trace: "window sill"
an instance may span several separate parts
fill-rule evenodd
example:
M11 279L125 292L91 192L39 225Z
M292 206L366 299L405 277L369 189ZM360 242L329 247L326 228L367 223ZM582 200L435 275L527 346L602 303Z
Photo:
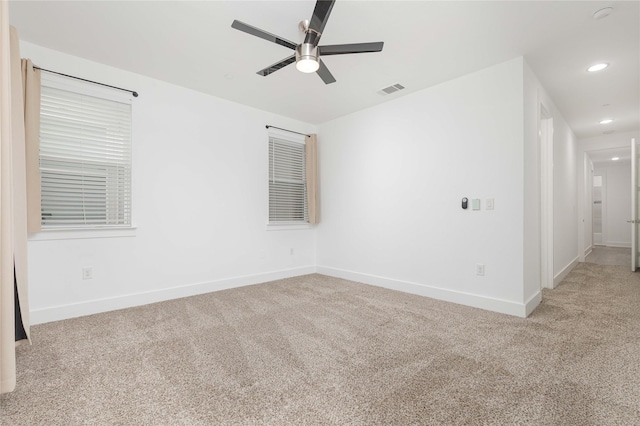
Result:
M269 223L265 226L267 231L277 231L294 230L298 230L313 229L314 225L307 223L284 223L280 224L276 223Z
M47 229L37 233L32 233L28 235L28 241L34 241L61 240L80 239L111 238L134 237L136 236L136 227L127 227L125 228L113 228L71 229Z

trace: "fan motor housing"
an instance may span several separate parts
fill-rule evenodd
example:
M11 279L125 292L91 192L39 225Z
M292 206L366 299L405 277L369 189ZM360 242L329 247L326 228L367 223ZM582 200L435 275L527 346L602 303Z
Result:
M308 59L313 60L317 62L319 57L318 52L318 47L310 43L301 43L296 48L296 61Z

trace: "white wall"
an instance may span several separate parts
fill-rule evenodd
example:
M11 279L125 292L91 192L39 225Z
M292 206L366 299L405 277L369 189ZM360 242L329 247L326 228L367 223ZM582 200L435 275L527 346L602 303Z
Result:
M621 162L595 163L595 175L600 175L605 176L604 183L604 191L606 195L603 205L605 222L603 223L605 238L604 242L606 246L617 247L631 247L631 233L630 226L626 221L631 219L631 166L630 161L619 161Z
M523 211L524 223L523 273L524 297L525 301L540 294L541 280L541 193L540 152L538 134L539 134L540 106L539 92L540 86L533 72L525 62L523 66L523 131L524 137L523 141L525 154L522 161L524 174L524 207Z
M268 164L266 123L307 133L316 131L313 126L134 74L22 42L21 53L42 67L139 91L140 97L133 100L133 212L136 229L134 236L46 240L30 238L29 247L29 277L32 320L36 323L204 292L231 286L261 282L276 278L313 272L315 268L315 229L292 231L266 231L268 210ZM81 268L93 266L93 280L82 280ZM41 233L34 238L50 238L50 234Z
M572 131L555 109L554 116L554 203L554 213L553 217L554 227L554 276L557 285L559 276L565 277L572 266L578 261L579 255L576 245L578 235L577 210L577 205L576 154L577 150L576 139Z
M525 146L530 148L525 159L533 157L537 153L539 112L541 103L553 119L553 269L554 281L556 285L568 273L578 260L579 256L576 243L578 237L577 208L577 140L564 118L544 88L525 62L525 131L526 139ZM535 227L534 214L531 210L540 208L533 200L525 207L525 212L533 216L526 228L530 233L525 246L530 249L534 247L539 248L536 244L537 233L532 231ZM537 175L531 171L529 182L530 186L529 194L535 194L535 186L538 185ZM531 279L526 287L525 294L528 295L535 290L535 280ZM533 251L528 258L533 258ZM538 162L531 161L532 166ZM532 266L532 272L536 269Z
M575 158L572 135L522 57L324 124L319 128L141 76L23 42L22 55L47 68L137 90L141 97L134 99L134 223L137 228L132 236L111 234L79 238L50 239L49 235L33 235L29 243L31 309L36 323L316 271L515 315L526 316L540 301L539 222L539 167L537 157L537 111L540 98L553 111L556 134L561 142L554 154L567 169L557 174L558 180L577 175L568 158ZM267 160L265 123L319 134L321 210L320 226L302 231L267 231ZM570 257L563 245L575 232L575 204L569 193L575 179L555 188L562 228L558 231L560 264ZM481 198L481 211L461 210L461 197ZM94 280L81 280L81 270L85 265L94 267ZM485 276L476 276L476 264L485 264ZM486 199L495 199L495 210L486 210ZM564 220L574 212L573 225Z
M526 310L523 289L524 178L523 119L523 59L519 58L428 89L322 124L319 130L322 214L317 237L318 272L324 273L517 315L524 315ZM483 199L481 211L462 210L460 204L463 197ZM486 264L486 276L476 276L476 263ZM495 198L495 210L486 210L486 198Z

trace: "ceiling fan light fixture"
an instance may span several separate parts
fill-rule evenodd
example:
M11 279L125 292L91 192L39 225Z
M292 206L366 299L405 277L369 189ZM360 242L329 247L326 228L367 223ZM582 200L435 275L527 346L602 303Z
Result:
M310 43L302 43L296 47L296 67L300 72L307 73L311 73L315 72L319 69L319 65L318 48Z
M304 36L302 44L297 44L276 35L237 20L232 21L231 27L235 29L295 51L294 55L290 55L266 68L259 70L256 74L265 77L295 62L298 70L304 73L316 73L326 85L337 82L335 78L324 63L320 60L319 56L382 52L384 42L355 43L319 46L319 42L336 0L317 0L311 19L300 22L299 27Z
M316 60L312 59L301 59L296 62L296 67L300 72L307 73L311 73L316 72L319 68L319 64Z

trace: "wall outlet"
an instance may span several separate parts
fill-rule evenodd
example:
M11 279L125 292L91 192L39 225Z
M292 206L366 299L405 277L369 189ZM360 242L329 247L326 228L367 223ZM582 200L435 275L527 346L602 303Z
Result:
M91 267L83 267L82 270L82 276L83 280L89 280L93 278L93 268Z
M476 264L476 275L480 276L484 276L485 274L485 265L483 264Z

